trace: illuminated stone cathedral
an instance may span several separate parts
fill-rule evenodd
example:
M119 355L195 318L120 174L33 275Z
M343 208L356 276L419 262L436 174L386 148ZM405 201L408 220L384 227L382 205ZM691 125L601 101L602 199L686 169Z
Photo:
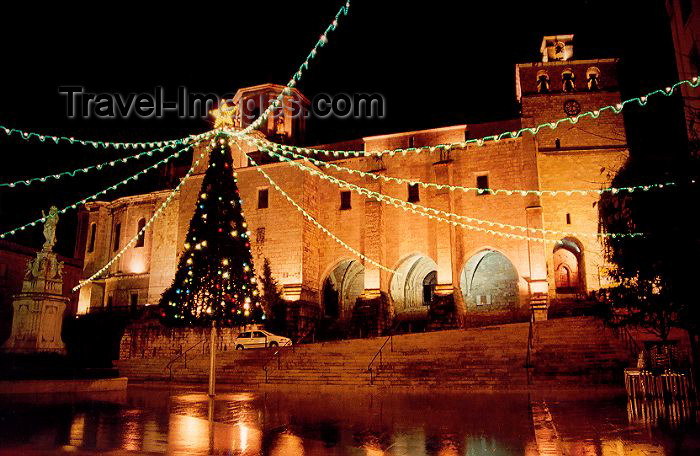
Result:
M393 183L324 168L316 169L365 188L420 205L512 227L492 226L477 222L464 222L482 229L465 229L370 199L278 161L263 160L263 170L322 225L348 245L395 272L388 272L355 256L304 218L249 162L249 156L259 163L263 153L251 147L233 151L257 271L267 257L287 303L287 320L309 324L357 324L375 333L391 324L455 326L466 319L527 317L534 305L540 318L549 311L575 304L606 284L606 266L598 233L597 190L607 187L629 154L622 116L608 110L595 119L587 118L550 130L458 148L376 157L321 157L338 165L367 172L425 182L483 189L469 192ZM615 59L574 60L573 35L545 36L541 48L541 61L515 65L515 88L522 115L515 119L364 137L318 148L371 151L453 143L538 125L620 102ZM163 291L171 284L206 166L203 162L153 226L100 278L80 290L79 313L105 307L122 308L157 304ZM87 204L80 217L79 248L84 250L84 278L96 272L137 233L171 191L165 190ZM267 84L239 90L233 100L243 126L277 97L285 87ZM305 116L269 117L256 134L272 141L296 145L304 140ZM286 96L306 110L309 101L296 89ZM535 190L539 192L493 194L486 189ZM553 195L540 192L547 190L593 190Z

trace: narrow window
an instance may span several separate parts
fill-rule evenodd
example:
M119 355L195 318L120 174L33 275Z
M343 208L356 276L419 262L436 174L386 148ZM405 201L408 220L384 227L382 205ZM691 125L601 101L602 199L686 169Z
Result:
M566 216L566 224L569 225L571 224L571 217L570 213L567 213Z
M420 201L419 187L418 184L408 184L408 202L414 203Z
M349 191L341 191L341 199L340 210L346 210L351 209L351 192Z
M138 237L137 240L135 247L143 247L145 243L145 231L142 231L144 228L146 224L146 220L143 218L141 218L138 223L137 228Z
M410 148L414 148L415 146L415 144L414 137L412 136L409 137L408 146Z
M263 209L268 208L269 202L269 189L265 188L263 189L258 189L258 203L257 205L258 209Z
M114 228L114 235L113 250L116 251L119 249L120 244L121 224L117 223Z
M573 71L567 68L562 74L562 90L565 92L573 92L575 89L575 77Z
M110 309L113 307L113 295L110 294L108 297L107 302L107 308Z
M549 93L550 89L550 85L549 78L548 74L544 71L540 71L537 75L537 93Z
M556 138L555 141L555 147L556 149L560 149L561 147L561 142L560 138Z
M130 298L130 307L132 311L135 311L137 309L138 303L138 293L131 293Z
M92 223L90 227L89 241L88 244L88 252L94 252L96 236L96 223Z
M488 175L479 175L476 179L477 195L485 195L490 194L489 186L489 182Z
M589 91L596 91L600 89L600 70L595 67L589 67L586 73L587 82L587 86Z

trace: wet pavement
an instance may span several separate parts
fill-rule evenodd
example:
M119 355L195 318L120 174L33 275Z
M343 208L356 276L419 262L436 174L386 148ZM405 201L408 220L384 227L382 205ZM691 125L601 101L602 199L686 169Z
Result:
M143 453L294 456L299 455L431 455L440 456L463 455L695 455L700 454L700 431L694 422L698 412L686 405L662 404L628 404L626 397L618 394L594 395L584 391L564 395L492 394L384 394L364 392L294 392L219 393L212 405L205 393L179 388L168 389L130 387L128 392L68 396L64 395L0 396L0 454L55 454L61 452L76 454L104 454Z

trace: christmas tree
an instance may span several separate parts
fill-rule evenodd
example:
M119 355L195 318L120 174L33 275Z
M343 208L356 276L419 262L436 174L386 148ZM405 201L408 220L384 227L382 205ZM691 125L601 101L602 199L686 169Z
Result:
M209 165L205 174L173 283L162 295L160 306L162 319L166 324L180 326L211 325L212 320L221 326L236 326L260 321L265 319L258 292L250 247L249 234L244 217L227 136L219 134L210 142Z

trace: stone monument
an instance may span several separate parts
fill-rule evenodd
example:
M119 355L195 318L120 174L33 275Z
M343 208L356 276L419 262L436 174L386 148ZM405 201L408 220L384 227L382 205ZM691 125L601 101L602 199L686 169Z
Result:
M56 227L58 220L58 209L52 205L48 215L44 214L44 226L43 233L46 240L41 251L37 253L36 258L28 261L21 292L13 296L13 319L11 335L3 347L6 352L52 352L65 353L65 347L61 337L62 319L69 298L62 295L63 277L63 262L59 261L56 254L52 251L56 241Z

